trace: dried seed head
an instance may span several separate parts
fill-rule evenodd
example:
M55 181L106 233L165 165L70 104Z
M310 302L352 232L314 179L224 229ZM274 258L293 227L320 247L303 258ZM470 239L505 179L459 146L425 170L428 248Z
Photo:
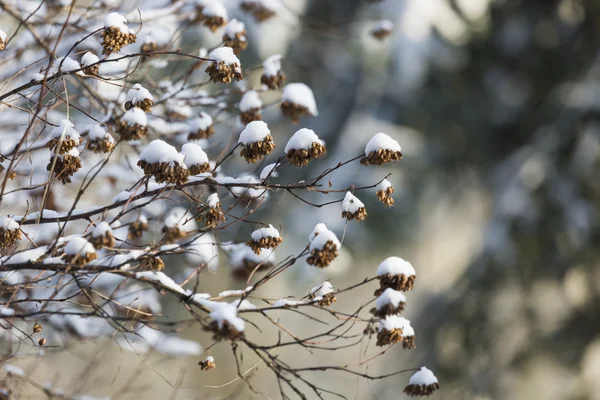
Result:
M107 56L113 53L117 53L125 46L136 42L136 35L130 32L124 33L120 28L112 26L106 26L101 34L102 40L103 54Z
M284 73L279 71L274 75L270 75L263 73L261 76L261 83L267 87L272 90L276 90L282 87L285 81L286 77Z
M198 366L199 365L201 366L201 370L205 371L213 369L216 369L216 365L212 356L208 356L205 360L199 362Z
M81 160L79 157L79 153L75 147L68 154L60 155L53 155L50 159L50 161L46 168L49 172L52 168L53 163L54 167L53 174L64 184L71 182L71 176L74 174L82 167Z
M361 159L361 164L366 166L371 165L381 165L395 161L400 160L403 156L400 151L396 151L389 149L379 149L370 153L366 156Z
M385 346L396 343L400 343L404 340L402 334L403 332L401 328L397 328L391 330L383 329L378 332L376 345L382 347L380 346Z
M36 322L33 327L33 333L38 333L42 332L43 328L42 324L41 324L38 322Z
M157 257L153 257L145 258L141 263L141 268L156 271L162 271L164 268L164 263L162 259L160 257L156 256Z
M322 144L314 141L309 149L295 149L289 150L286 154L287 159L292 165L300 167L308 165L310 160L321 158L320 157L325 154L326 150L325 146Z
M274 149L276 147L270 134L260 141L243 144L240 154L249 163L255 163L260 160L265 156L271 153Z
M9 247L15 244L17 240L20 240L22 236L18 223L9 217L2 217L0 220L0 249Z
M140 238L143 234L144 232L148 230L148 224L145 220L139 220L133 221L130 225L128 229L128 239L132 240Z
M38 340L38 344L41 348L41 346L45 346L47 344L47 340L43 337L42 337Z
M217 62L213 62L206 68L205 72L207 72L212 82L217 83L231 83L234 78L237 82L243 79L239 63L233 64L227 64L222 61Z
M333 260L339 255L339 251L337 245L331 240L326 242L324 246L321 250L317 249L313 249L310 255L307 259L308 264L321 268L324 268L330 265Z
M253 16L256 21L260 23L265 21L271 18L276 15L276 11L265 6L262 2L250 0L243 0L240 4L240 8L245 12Z
M430 370L425 367L423 367L410 378L409 383L404 389L404 393L410 396L416 397L417 396L429 396L433 393L440 388L438 381L434 374Z
M180 186L188 182L189 171L185 166L175 162L169 162L149 163L144 160L139 160L137 164L142 168L146 176L153 176L157 183L172 183Z
M259 108L253 108L246 111L240 113L240 119L242 123L242 124L246 125L254 121L258 121L262 120L261 109Z
M207 139L213 136L215 132L214 127L212 124L205 129L198 129L194 131L191 131L188 135L188 140L192 140Z
M163 226L162 231L164 235L163 239L165 243L170 244L168 243L173 243L180 239L187 237L187 233L176 226L175 227L171 227Z
M227 320L221 321L212 321L206 330L213 333L213 339L217 341L224 340L234 341L244 336L244 333L239 331Z

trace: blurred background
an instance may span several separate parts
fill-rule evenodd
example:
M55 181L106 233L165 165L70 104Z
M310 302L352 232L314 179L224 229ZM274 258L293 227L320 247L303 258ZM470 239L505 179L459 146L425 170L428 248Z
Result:
M302 122L327 142L328 156L301 172L281 171L281 182L315 176L326 167L360 154L367 140L377 132L385 132L401 142L405 158L390 168L362 168L355 163L329 177L335 188L377 182L390 172L396 206L386 210L373 194L360 196L370 215L364 223L345 225L337 207L312 208L288 195L271 196L269 205L256 218L282 227L285 243L278 258L296 251L318 221L344 236L342 258L318 277L308 266L299 265L279 279L269 295L303 294L315 279L330 278L337 288L374 275L378 263L393 254L411 261L418 273L415 288L408 296L407 316L418 334L416 350L395 349L370 364L368 371L373 374L425 365L434 371L442 384L437 399L600 399L600 320L594 316L600 303L599 221L600 191L600 67L598 57L600 30L600 2L593 0L282 0L283 8L275 18L258 26L240 16L248 26L250 47L241 56L242 65L253 67L272 54L281 53L288 82L305 82L314 90L320 116ZM196 359L171 359L156 354L136 355L111 344L86 342L67 352L49 354L34 369L44 377L75 386L87 372L85 366L92 357L102 366L84 385L88 393L119 398L200 398L261 398L239 380L217 389L236 377L229 346L213 348L218 369L207 374L198 370ZM315 373L313 377L353 398L399 399L409 376L369 382L333 373ZM286 354L312 365L351 362L362 355L363 348L340 354ZM279 144L297 129L280 117L277 106L263 113ZM201 30L185 33L179 46L192 51L220 40ZM265 367L252 372L252 382L277 398L275 381ZM224 273L202 280L199 288L212 292L237 285ZM375 287L369 287L333 306L341 309L366 302ZM390 36L378 41L369 32L383 18L395 25ZM282 313L282 321L296 327L297 332L311 332L310 326ZM164 313L184 317L186 312L178 303L165 304ZM205 334L188 329L181 335L208 344ZM247 78L247 86L257 85L261 71ZM138 2L141 10L164 2ZM228 168L242 170L242 161ZM307 199L328 201L316 195Z

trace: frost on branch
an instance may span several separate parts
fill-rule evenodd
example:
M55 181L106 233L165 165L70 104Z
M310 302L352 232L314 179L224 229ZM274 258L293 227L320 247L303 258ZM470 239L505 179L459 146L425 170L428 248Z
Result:
M123 16L114 12L106 16L104 25L105 25L104 29L101 35L103 40L102 42L103 52L104 55L108 55L119 52L123 47L133 43L136 41L136 36L133 30L129 29L127 25L127 19Z
M237 82L243 79L240 61L234 53L232 48L228 47L219 47L211 52L208 57L209 58L214 61L207 67L205 71L210 77L212 82L219 83L231 83L234 78Z
M283 91L281 109L283 114L289 118L290 118L293 123L298 123L300 119L305 116L317 116L318 114L316 103L312 90L305 83L290 83L285 86Z
M285 74L281 70L281 62L282 56L278 54L269 57L263 61L263 73L261 76L261 84L272 90L276 90L282 87L285 80Z
M151 94L148 90L138 83L137 83L127 92L127 99L125 105L126 110L130 110L133 106L139 108L145 112L151 112L152 107L154 104L153 96Z
M416 273L414 267L409 262L402 259L402 258L393 256L386 259L378 266L377 272L377 276L380 282L380 289L376 292L376 296L387 288L391 288L395 290L407 291L412 290L416 277Z
M376 133L368 142L365 148L365 156L361 160L362 165L380 165L399 160L402 158L401 148L398 142L387 135L383 133Z
M356 220L357 222L361 222L367 217L367 213L364 204L355 196L351 192L347 192L343 200L342 205L342 217L348 220Z
M261 109L263 104L258 94L255 90L249 90L244 93L241 99L239 104L240 116L241 122L246 125L253 121L257 121L262 120Z
M275 146L269 129L266 123L262 121L251 121L244 129L241 133L238 142L242 147L240 154L249 163L255 163L260 160L265 156L270 154L274 150Z
M333 260L339 255L339 249L341 248L341 244L336 235L323 224L318 224L311 235L309 247L310 255L307 259L308 264L321 268L324 268L330 265Z
M257 254L261 254L260 253L262 249L268 249L275 248L284 241L280 236L279 231L271 225L267 226L269 227L259 229L254 231L251 235L252 239L247 243L250 248Z
M300 167L308 165L309 161L320 158L326 151L323 141L319 139L314 131L306 128L302 128L295 133L289 140L284 150L288 161L293 165Z
M227 24L224 30L223 34L223 38L224 46L232 48L235 54L239 54L241 51L245 50L248 45L246 37L247 32L246 31L244 23L234 18Z
M434 392L440 388L437 377L433 373L432 371L425 367L421 367L419 371L412 375L409 380L409 384L404 388L404 393L410 396L416 397L417 396L430 396Z
M17 241L21 239L21 232L19 228L19 224L13 219L10 217L6 216L0 218L0 249L9 247L14 245Z

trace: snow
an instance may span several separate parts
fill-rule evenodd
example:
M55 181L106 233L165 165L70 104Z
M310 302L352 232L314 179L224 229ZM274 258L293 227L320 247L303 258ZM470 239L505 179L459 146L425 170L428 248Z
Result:
M130 198L131 194L130 192L126 191L122 191L119 193L114 197L113 196L112 202L115 203L127 200Z
M55 61L54 66L56 67L60 66L61 72L69 72L81 69L81 65L76 61L73 59L69 57L60 57ZM76 74L80 75L84 75L81 71Z
M89 129L88 134L88 138L91 140L101 140L106 138L109 142L114 143L114 138L99 124L95 124Z
M231 304L238 308L238 310L255 310L257 307L246 299L242 300L238 299L230 303Z
M0 258L0 264L5 265L23 264L31 262L35 262L41 257L45 255L48 249L45 245L37 248L23 251L16 253L10 256L5 256Z
M220 202L220 200L217 193L213 193L207 198L207 202L208 206L215 209Z
M312 91L306 84L302 83L290 83L285 86L283 90L282 101L288 101L292 103L297 105L306 107L310 114L316 117L318 114L315 97Z
M325 281L327 282L324 282L320 285L313 287L310 291L311 294L314 295L314 301L317 301L321 299L326 295L334 292L334 290L332 285L329 281Z
M257 242L262 238L279 238L280 236L279 231L271 225L267 226L269 227L258 229L252 232L251 236L253 241Z
M144 111L139 108L134 107L127 111L121 118L121 120L130 126L135 125L141 126L143 127L147 126L148 122L147 117Z
M280 72L281 68L281 61L283 57L278 54L276 54L269 57L263 61L263 74L268 77L275 76Z
M127 101L131 101L134 105L139 102L141 102L147 99L153 100L153 96L151 94L148 90L138 83L137 83L127 92Z
M64 132L64 138L69 137L79 143L81 137L75 128L74 124L70 121L66 119L60 120L60 122L58 127L53 128L48 136L49 141L50 140L61 137Z
M138 279L144 279L158 282L167 288L173 291L177 292L181 294L186 294L186 292L181 286L177 284L169 277L164 273L160 271L143 271L141 272L137 272L135 276L137 280Z
M120 340L122 347L129 350L134 350L138 352L144 352L148 351L148 347L165 354L173 356L197 356L201 354L203 350L200 344L194 341L184 339L171 335L167 335L146 325L138 329L135 335L131 334L128 341L124 343ZM143 340L142 344L137 341Z
M324 230L320 231L318 235L316 235L310 243L310 250L322 250L327 242L332 240L338 249L342 246L336 235L331 231L326 228Z
M392 184L386 179L385 179L379 183L376 187L376 190L379 191L383 191L385 192L388 188L392 187Z
M396 152L401 152L401 147L397 141L393 139L389 136L383 133L377 133L369 140L365 148L365 155L369 155L370 153L375 152L379 149L390 150Z
M245 30L245 24L235 18L228 22L228 23L225 27L223 32L224 36L226 36L230 38L235 38L237 33L243 33ZM204 15L204 11L203 9L203 13Z
M235 64L239 66L240 62L238 58L234 53L232 48L224 46L225 47L220 47L215 49L209 54L208 58L216 61L217 62L223 62L228 65L233 65Z
M403 329L406 325L410 326L410 322L405 318L398 315L392 315L384 317L386 319L379 320L378 327L378 331L386 330L391 331L395 329Z
M15 366L11 364L5 364L3 367L4 371L8 374L18 377L24 377L25 375L24 370L19 367Z
M15 220L10 217L6 216L7 217L0 217L0 227L5 229L6 230L14 230L19 229L19 225Z
M267 177L277 177L279 174L275 171L274 170L281 164L277 163L273 163L269 164L263 168L260 174L260 179L263 180L267 179Z
M263 104L258 94L255 90L249 90L244 93L241 99L239 104L239 108L241 112L246 112L253 109L260 109L263 105Z
M92 52L88 51L82 56L81 61L81 65L86 66L90 66L90 65L98 63L100 61L98 57Z
M238 290L229 290L223 291L218 294L218 297L226 297L241 296L248 292L252 290L254 288L251 286L249 286L244 289Z
M91 253L95 253L95 250L92 244L88 242L85 238L78 236L73 236L68 242L64 249L64 254L73 256L77 255L84 256Z
M182 147L180 154L184 156L183 162L188 166L200 165L210 163L207 155L204 151L199 145L192 143L185 143Z
M438 379L433 373L432 371L425 367L421 367L419 371L413 374L409 380L409 385L423 386L422 385L428 386L433 384L438 383Z
M392 31L394 27L394 24L390 21L386 19L383 19L378 22L372 29L372 31L379 31L381 30Z
M211 356L207 356L209 357L206 357L205 361L207 362L211 362L214 363L214 358Z
M313 143L318 143L322 144L322 142L313 130L305 128L302 128L295 133L289 140L286 145L284 152L286 153L291 150L300 150L304 149L307 150L311 148Z
M115 12L111 12L105 17L104 24L105 27L111 27L118 28L122 33L127 34L131 31L129 29L127 26L127 19L122 15Z
M1 39L4 43L5 42L7 37L7 33L1 29L0 30L0 41Z
M190 130L194 132L199 130L204 131L210 127L213 123L213 120L211 116L205 112L200 112L199 116L189 121L188 123Z
M213 0L205 5L202 9L202 14L207 17L220 17L227 21L228 15L227 10L221 2L217 0Z
M378 267L377 272L377 276L383 276L388 274L395 275L415 276L416 274L415 270L411 264L403 259L399 257L392 256L384 260Z
M210 233L203 233L195 239L189 244L185 246L185 253L186 261L193 266L197 266L204 263L207 265L207 269L211 272L215 272L219 265L219 257L218 248L214 236Z
M343 211L349 212L353 214L357 212L360 208L364 208L364 203L363 203L355 196L350 192L348 191L345 196L342 203L342 207Z
M186 211L186 210L180 207L176 207L170 211L169 215L164 219L164 225L169 228L173 228L177 227L181 230L187 232L194 231L197 227L196 223Z
M328 229L325 223L318 223L313 230L309 236L309 242L311 242L319 233L327 231Z
M272 306L272 307L276 307L293 306L299 305L305 303L302 301L300 301L288 299L278 299Z
M95 238L101 237L105 235L107 233L111 232L111 229L109 225L106 221L103 221L97 225L92 232L92 237Z
M394 308L397 308L400 303L406 303L406 296L401 292L390 288L386 288L384 292L376 299L376 309L379 310L389 304L392 304Z
M225 320L239 332L243 332L245 328L245 321L237 316L237 308L235 305L227 303L216 303L213 308L213 311L209 315L214 322L215 320L218 324L220 330L222 328Z
M262 141L268 135L270 135L270 131L266 123L262 121L253 121L248 123L244 129L240 134L238 142L244 145L248 145L248 144Z
M15 315L15 311L14 309L2 306L0 308L0 315L7 317L13 316Z
M243 261L246 260L253 263L258 264L273 264L275 261L275 252L271 249L261 249L260 254L256 254L250 247L243 243L239 247L234 249L231 253L230 258L230 262L233 268L239 268L243 266Z
M156 139L149 143L140 154L140 159L150 164L159 163L176 163L181 166L185 166L184 161L185 156L177 152L176 148L162 140Z

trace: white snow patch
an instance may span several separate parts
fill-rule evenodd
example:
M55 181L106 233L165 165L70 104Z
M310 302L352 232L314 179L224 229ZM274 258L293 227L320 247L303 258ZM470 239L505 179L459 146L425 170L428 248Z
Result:
M342 207L343 211L349 212L353 214L357 212L360 208L364 208L364 203L361 201L355 196L350 192L348 191L345 196L342 203Z
M227 303L216 303L213 307L213 311L209 315L212 320L217 322L220 329L222 330L225 320L239 332L243 332L245 328L245 321L238 317L237 313L238 309L235 305Z
M401 147L398 142L386 134L381 132L374 135L368 142L365 148L365 155L369 156L368 155L373 152L376 152L378 149L389 150L396 152L401 152Z
M241 112L246 112L253 109L260 109L263 105L263 104L258 94L255 90L249 90L244 93L241 99L239 104L239 108Z
M239 136L238 144L239 143L246 145L248 144L262 141L267 135L270 135L270 131L267 125L264 121L253 121L246 125L246 126Z
M268 227L258 229L252 232L251 236L253 241L257 242L262 238L279 238L280 236L279 231L272 225L270 223Z
M312 91L306 84L302 83L290 83L285 86L283 90L282 101L288 101L292 103L297 105L306 107L309 113L314 116L318 116L318 112L316 102L314 95Z
M394 308L398 307L400 303L406 303L406 296L400 291L395 290L391 288L386 288L384 292L376 299L376 309L379 310L391 303Z
M208 156L200 146L194 143L185 143L182 147L180 154L184 156L183 160L188 167L196 165L202 165L210 162L209 161Z
M284 152L286 153L291 150L300 150L304 149L307 150L312 147L312 143L316 143L323 144L323 143L312 129L302 128L295 133L289 140L286 145Z
M407 261L399 257L392 256L385 259L378 267L377 272L377 276L383 276L388 274L395 275L416 276L416 272L413 266Z
M121 120L130 126L136 125L144 127L147 126L148 122L147 117L144 111L139 108L135 107L127 111L121 118Z
M95 250L92 244L88 242L85 238L78 236L73 236L68 242L64 249L64 254L73 256L77 255L85 257L87 254L94 253L95 255Z

